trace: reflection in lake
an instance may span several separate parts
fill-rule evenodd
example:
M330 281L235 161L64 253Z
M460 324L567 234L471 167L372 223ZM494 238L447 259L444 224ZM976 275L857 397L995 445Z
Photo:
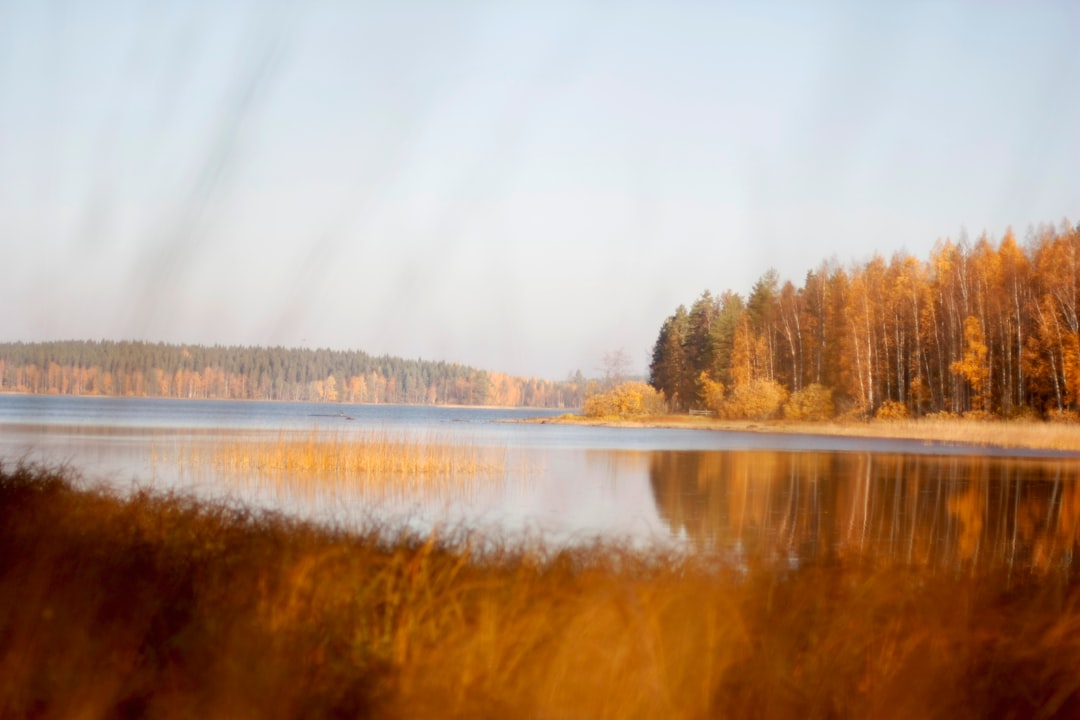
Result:
M354 421L327 419L325 406L291 403L247 403L0 395L0 462L32 461L63 464L116 488L149 487L280 511L302 518L348 525L371 520L382 525L401 523L422 532L435 527L490 529L508 539L539 536L555 544L589 543L597 539L641 545L683 544L746 557L769 556L796 562L867 558L936 568L1073 566L1080 525L1080 461L1075 457L1009 457L1018 451L980 451L955 446L872 439L512 423L534 411L402 406L341 406ZM441 447L453 468L422 473L358 472L350 465L314 472L266 464L291 449L338 463L345 440L359 438L405 440L407 448L389 447L377 457L389 461Z
M758 556L765 554L801 562L856 558L896 561L937 568L1032 567L1042 569L1073 565L1080 527L1080 495L1077 490L1078 466L1076 461L861 453L699 452L662 451L650 454L649 479L659 512L674 533L701 547Z

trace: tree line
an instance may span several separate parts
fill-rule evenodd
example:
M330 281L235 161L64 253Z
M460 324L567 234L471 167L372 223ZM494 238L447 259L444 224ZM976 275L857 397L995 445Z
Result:
M125 396L206 399L279 400L321 402L482 405L541 407L581 407L587 383L580 372L563 382L518 377L452 363L370 355L360 351L258 347L182 345L128 341L59 341L30 343L0 343L0 391L41 394Z
M746 298L729 290L717 296L706 290L688 309L682 305L664 321L653 349L649 379L675 410L712 409L727 415L764 417L778 414L783 406L816 407L819 414L851 416L919 416L936 413L1010 417L1021 416L1074 417L1080 409L1080 225L1034 228L1022 244L1009 229L997 242L984 234L972 243L967 239L938 241L925 261L902 252L845 267L828 260L807 273L801 287L783 281L770 269L753 285Z

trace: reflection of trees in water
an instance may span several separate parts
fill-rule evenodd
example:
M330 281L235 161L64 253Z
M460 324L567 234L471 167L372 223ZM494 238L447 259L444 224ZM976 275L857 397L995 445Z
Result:
M589 476L602 478L607 482L613 484L621 478L636 477L644 478L649 471L651 453L645 451L627 450L612 451L608 450L586 450L584 454L587 471Z
M654 452L650 458L650 481L660 514L676 535L684 535L699 546L805 559L869 558L945 567L1002 565L1046 567L1072 563L1080 534L1080 493L1076 488L1079 467L1072 461L875 454L740 452L671 452Z

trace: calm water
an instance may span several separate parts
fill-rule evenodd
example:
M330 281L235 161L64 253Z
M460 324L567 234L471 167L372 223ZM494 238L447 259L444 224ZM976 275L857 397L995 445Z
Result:
M699 431L580 427L507 422L550 414L539 410L40 397L0 395L0 458L70 463L88 478L122 487L148 485L280 510L321 521L350 524L374 521L426 530L438 526L500 531L513 537L540 536L558 543L586 542L598 537L649 543L677 543L735 554L765 554L797 561L858 555L943 567L1072 565L1080 532L1080 459L1062 454L1050 457L917 442ZM482 448L505 460L497 477L455 477L436 482L363 483L349 478L314 485L296 478L230 474L189 459L219 443L278 438L285 432L346 438L371 431Z

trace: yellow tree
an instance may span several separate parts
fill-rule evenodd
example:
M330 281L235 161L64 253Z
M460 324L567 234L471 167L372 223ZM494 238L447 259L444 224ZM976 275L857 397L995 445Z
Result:
M1060 412L1064 407L1064 392L1060 369L1063 363L1059 353L1060 325L1049 295L1030 304L1035 313L1036 323L1032 332L1027 338L1022 358L1026 386L1025 391L1037 407L1043 410L1055 409Z
M725 388L723 384L710 378L706 372L701 372L698 379L699 390L698 394L706 408L714 412L718 412L723 404L725 397Z
M745 311L741 315L736 327L731 356L731 376L734 387L749 384L755 377L754 367L755 349L756 343L749 325L749 320Z
M783 337L786 354L785 362L781 362L778 374L781 382L786 381L795 392L803 387L804 371L803 367L804 351L803 345L804 331L802 326L805 304L803 293L797 290L789 280L781 288L778 303L779 328Z
M938 392L943 409L956 411L960 409L964 384L958 375L950 372L951 360L959 357L962 351L963 331L963 319L967 314L967 294L964 267L966 263L965 246L946 240L936 244L931 254L930 269L933 307L930 326L934 328L934 342L937 365Z
M864 412L872 413L876 405L874 368L874 335L873 331L874 317L868 280L866 272L853 272L845 305L845 311L847 338L847 348L850 352L845 352L853 363L853 372L856 385L852 388L854 397L858 398L858 404Z
M1074 332L1068 332L1063 335L1062 344L1063 352L1062 356L1066 395L1065 400L1069 406L1074 407L1080 404L1080 335Z
M364 377L360 375L354 375L349 378L348 385L349 398L350 402L366 402L367 384Z
M964 322L964 349L961 359L953 362L950 367L951 372L964 378L972 389L971 404L975 410L989 411L988 383L990 374L987 362L988 350L979 319L969 315Z
M848 304L851 291L851 278L848 272L837 265L822 265L821 275L826 278L823 298L821 342L822 362L821 384L836 390L844 405L859 398L857 370L854 361L854 338L850 330L848 318Z
M932 329L924 317L933 306L929 297L928 268L913 257L906 254L892 258L893 280L891 294L898 346L901 350L897 356L897 381L900 385L900 400L907 403L917 414L921 414L932 397L932 386L929 379L932 375L929 349L933 346Z
M1035 347L1031 351L1036 357L1031 369L1050 375L1050 383L1031 378L1040 389L1051 384L1058 411L1076 402L1080 390L1076 384L1079 379L1077 370L1072 373L1070 390L1070 369L1080 366L1076 336L1080 335L1080 288L1077 283L1080 272L1080 233L1058 234L1048 227L1038 237L1034 259L1038 301L1032 303L1038 318Z
M1030 309L1033 303L1031 296L1031 272L1030 261L1018 244L1010 229L1002 239L999 248L1002 288L1002 301L1005 307L1003 314L1003 362L1005 366L1005 386L1002 392L1002 409L1007 412L1014 406L1023 406L1026 401L1023 352L1032 322Z
M987 351L986 365L987 369L987 383L983 390L983 410L989 411L1002 405L1002 391L1007 384L1000 373L1005 367L1003 360L1005 353L1003 345L1010 334L1006 327L1007 306L1004 300L1002 263L1001 256L988 237L984 233L971 250L968 266L971 277L970 285L972 299L971 310L979 319Z
M159 397L168 397L170 390L170 376L165 373L161 368L154 368L152 372L152 378L151 387Z
M334 376L330 373L323 384L323 399L327 402L338 402L338 397L337 382Z

